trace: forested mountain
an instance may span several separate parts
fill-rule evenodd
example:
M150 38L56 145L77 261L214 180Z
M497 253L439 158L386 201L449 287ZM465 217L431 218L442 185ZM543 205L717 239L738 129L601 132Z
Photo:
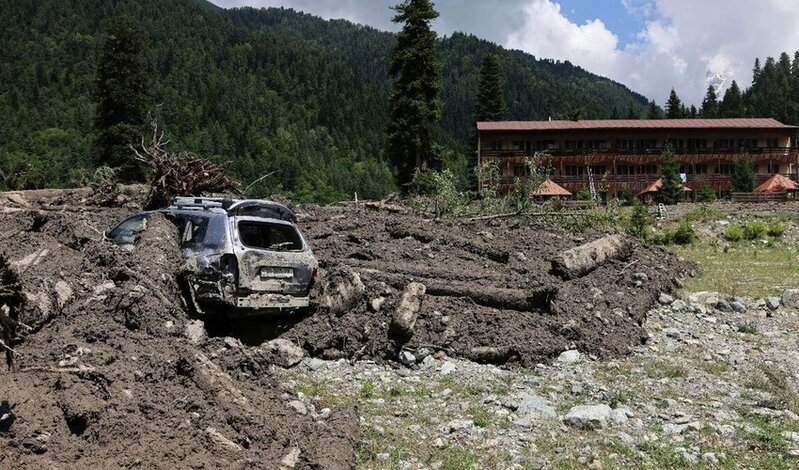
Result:
M147 45L143 60L147 78L148 105L171 139L171 147L231 161L234 174L246 184L273 171L257 189L262 192L286 191L298 200L328 201L358 193L364 197L377 197L395 188L394 177L384 158L388 98L392 85L386 74L396 35L340 20L330 21L285 9L222 9L200 0L49 0L15 0L0 3L0 185L20 187L60 186L78 183L97 164L94 123L97 60L108 20L120 14L130 18L144 34ZM456 34L438 41L443 66L442 95L444 112L437 138L450 163L462 165L470 151L479 64L488 52L495 52L504 74L509 118L532 119L578 115L585 118L610 116L615 107L621 114L631 107L642 115L648 101L625 87L566 63L539 60L520 51L508 51L470 35Z

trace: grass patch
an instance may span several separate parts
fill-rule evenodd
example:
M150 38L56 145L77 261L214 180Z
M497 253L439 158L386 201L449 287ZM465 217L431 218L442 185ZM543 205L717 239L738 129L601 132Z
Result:
M781 246L773 246L758 249L746 246L737 247L725 253L705 244L697 244L692 246L672 248L675 252L686 259L694 261L699 265L701 276L685 279L685 288L687 292L710 291L717 291L725 295L759 298L781 294L785 289L799 285L799 257L796 250Z
M799 411L799 392L795 386L796 378L791 372L782 369L774 365L764 363L755 369L755 374L748 385L749 387L767 392L784 408L794 412L795 413Z
M741 333L750 334L755 335L759 333L759 331L754 323L748 322L740 324L737 327L737 331Z
M719 361L700 361L697 365L700 369L712 375L719 376L729 371L730 367L728 363Z
M360 395L361 397L366 399L371 398L374 396L374 383L370 380L363 383L361 388Z
M688 376L688 373L686 369L683 365L662 361L654 361L656 362L651 362L644 365L644 371L647 376L652 379L673 378L683 378Z

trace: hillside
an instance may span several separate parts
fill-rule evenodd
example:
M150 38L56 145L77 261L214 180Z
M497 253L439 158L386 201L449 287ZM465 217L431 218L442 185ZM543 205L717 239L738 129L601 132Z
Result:
M358 191L364 197L377 197L395 188L390 170L382 158L390 84L385 71L396 36L340 20L330 21L285 9L221 9L197 0L155 0L104 2L99 0L39 2L26 0L4 3L0 26L0 112L5 117L0 124L0 185L20 187L65 186L84 181L93 166L94 75L105 22L116 14L132 17L145 35L149 46L144 61L149 80L150 106L168 132L174 148L232 160L234 173L247 184L265 173L275 172L255 189L259 192L285 191L298 200L329 201ZM518 51L508 51L470 35L457 34L441 40L444 112L438 139L449 151L449 161L462 165L468 152L479 62L487 51L497 52L506 75L506 90L511 118L526 119L569 115L579 110L582 117L609 117L614 107L622 114L631 106L641 113L647 100L623 86L566 63L540 60Z

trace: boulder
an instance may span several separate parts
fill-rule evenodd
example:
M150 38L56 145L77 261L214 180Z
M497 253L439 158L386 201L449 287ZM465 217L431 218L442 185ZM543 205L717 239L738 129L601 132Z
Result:
M783 292L781 300L783 306L790 308L799 308L799 289L788 289Z
M572 364L580 361L582 355L576 350L568 350L563 352L558 356L557 361L558 363L567 364Z
M781 303L781 301L780 297L772 296L774 297L768 297L766 300L766 305L768 309L773 311L778 309Z
M580 405L571 408L564 418L565 423L581 429L592 430L600 429L606 427L612 411L608 405L604 404L598 405Z
M262 348L272 357L272 362L277 365L286 368L292 367L302 361L305 354L304 350L292 342L286 339L278 338L262 344Z
M406 286L401 299L394 312L392 317L391 330L395 333L404 337L412 337L419 310L421 309L422 299L426 291L425 285L417 282L411 282Z
M671 295L664 293L660 293L658 297L658 302L662 305L669 305L673 303L674 301L673 297Z

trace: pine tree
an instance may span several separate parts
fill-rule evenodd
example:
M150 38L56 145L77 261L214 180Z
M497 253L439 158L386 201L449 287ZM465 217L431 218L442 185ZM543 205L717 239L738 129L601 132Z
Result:
M495 54L489 53L484 58L480 69L477 102L477 121L500 121L505 119L508 111L505 98L504 81L498 60Z
M666 105L666 119L676 119L684 117L684 107L681 101L678 97L674 89L672 88L668 99Z
M746 116L746 110L743 97L740 89L735 80L733 81L730 86L725 92L724 96L719 106L719 111L720 117L727 118L740 118Z
M403 24L403 30L398 34L396 47L391 58L389 74L396 79L393 92L389 100L388 155L397 172L398 182L402 185L409 184L418 171L438 166L439 162L432 151L432 132L442 114L442 105L439 97L441 78L441 67L436 46L437 34L431 29L431 22L439 16L431 0L406 0L393 8L396 13L392 21Z
M679 165L670 146L666 146L661 154L660 170L662 185L657 194L658 202L665 204L675 204L682 201L684 196L684 187L679 174Z
M101 50L97 69L96 90L98 103L96 108L95 127L98 133L97 146L98 159L101 164L121 168L120 175L127 181L137 181L142 179L143 174L139 165L133 160L129 145L140 142L143 129L146 98L146 79L141 58L145 45L142 34L129 19L121 17L111 19L106 30L107 36Z
M654 100L653 100L651 101L650 101L647 113L647 119L662 119L662 113L658 106L656 104Z
M615 105L612 109L611 116L610 114L610 119L615 120L620 118L619 114L618 109Z
M715 89L713 85L709 85L704 99L701 106L701 116L705 118L719 118L719 104L717 98Z
M698 114L699 114L697 108L693 105L691 105L687 112L688 113L684 113L685 116L693 119L697 118Z
M631 104L628 108L627 115L626 119L631 120L635 120L640 119L638 112L634 109L632 105Z
M757 80L759 77L761 73L761 68L759 58L756 58L754 63L753 70L753 81Z
M753 192L755 185L755 176L754 169L747 154L741 154L735 161L733 166L731 178L732 190L736 192Z

